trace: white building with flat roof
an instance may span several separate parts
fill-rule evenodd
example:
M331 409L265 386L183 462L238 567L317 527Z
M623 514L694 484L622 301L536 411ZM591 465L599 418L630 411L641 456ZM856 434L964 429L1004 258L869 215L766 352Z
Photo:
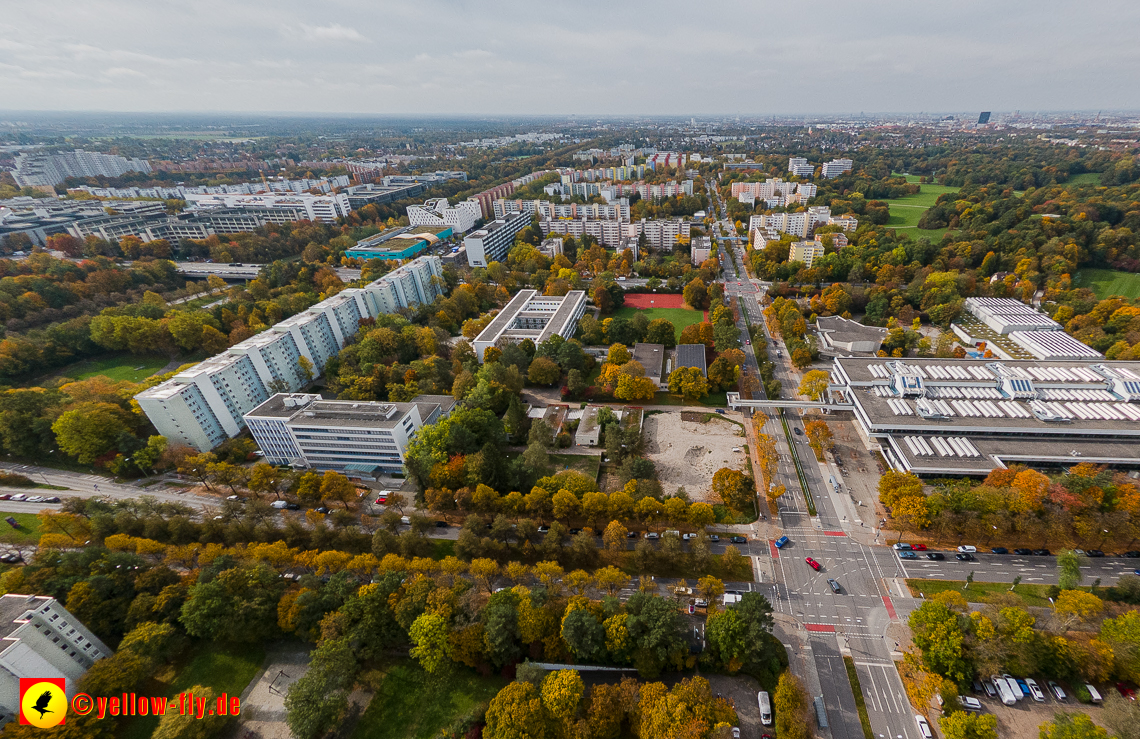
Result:
M205 452L244 429L244 415L276 393L297 391L312 379L304 374L299 361L302 356L311 363L313 376L319 375L330 358L336 355L359 329L360 321L421 303L430 303L443 293L442 268L438 256L418 258L362 288L349 288L182 372L167 381L134 396L141 408L162 436Z
M823 164L821 173L823 177L829 179L837 177L844 173L852 170L853 164L852 160L844 158L832 160Z
M0 726L17 719L20 711L20 678L48 678L65 680L65 694L70 698L75 694L78 682L95 661L112 655L112 650L54 598L47 596L7 594L0 596Z
M474 267L486 267L492 262L502 261L510 250L518 233L529 226L532 218L530 214L520 212L511 214L486 224L479 229L469 234L464 240L469 266Z
M465 201L459 202L454 206L450 205L447 198L435 198L427 200L423 205L407 206L407 215L411 226L451 227L455 234L465 233L473 228L476 221L483 216L478 203L473 201Z
M246 195L236 194L197 194L187 193L185 198L193 211L217 209L239 209L252 210L290 208L302 212L306 220L335 223L338 217L348 216L352 209L347 194L341 193L333 195L287 194Z
M521 290L476 338L473 343L474 350L481 363L486 349L502 343L517 343L529 338L536 346L556 335L568 339L573 337L578 323L586 308L586 293L582 290L571 291L564 296L543 296L535 290Z

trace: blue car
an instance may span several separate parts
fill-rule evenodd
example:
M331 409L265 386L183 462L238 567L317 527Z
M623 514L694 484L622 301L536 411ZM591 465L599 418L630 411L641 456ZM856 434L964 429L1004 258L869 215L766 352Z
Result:
M1018 678L1016 681L1023 694L1027 696L1031 695L1028 685L1024 679Z
M901 559L917 559L918 557L917 553L913 551L904 550L898 552L898 557Z
M776 548L780 549L789 542L789 538L785 535L776 540L775 543Z

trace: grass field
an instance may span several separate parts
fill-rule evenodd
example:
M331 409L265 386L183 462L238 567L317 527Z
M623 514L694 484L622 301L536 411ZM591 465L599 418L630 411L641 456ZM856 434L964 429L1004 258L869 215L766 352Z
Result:
M476 712L480 705L488 703L505 684L505 680L497 676L485 678L461 667L457 667L444 676L433 678L410 660L401 662L387 668L381 684L351 735L352 739L432 739L457 720Z
M13 528L7 523L0 520L0 532L6 534L5 538L10 538L14 543L29 544L39 540L41 523L37 513L18 513L4 512L0 514L0 519L11 517L17 521L18 528Z
M942 591L953 590L961 593L968 603L986 603L995 595L1010 591L1010 583L974 582L964 589L965 581L913 579L905 580L914 594L922 593L928 597ZM1013 589L1012 594L1020 597L1026 606L1050 606L1047 595L1049 585L1019 584ZM1079 589L1088 591L1088 587Z
M646 315L649 320L664 319L669 321L674 325L676 338L679 340L683 329L687 326L704 321L704 312L685 308L648 308L642 309L628 306L624 306L614 312L613 316L629 320L639 313Z
M100 375L105 376L116 382L121 381L139 382L154 374L168 363L168 358L160 356L117 355L98 359L83 360L66 366L52 373L49 377L65 377L77 380L85 380Z
M726 391L710 393L701 399L692 403L684 401L680 395L675 395L665 392L658 392L650 403L654 405L674 405L678 406L691 405L702 405L710 407L723 407L727 405Z
M1084 173L1072 176L1063 184L1067 185L1100 185L1101 181L1101 173L1094 173Z
M1091 289L1100 300L1113 296L1132 298L1140 297L1140 274L1103 269L1081 269L1074 278L1074 286Z
M216 692L238 697L261 668L266 652L260 644L222 644L215 643L192 649L193 657L177 669L169 669L166 674L155 675L146 694L174 696L196 685L210 686ZM152 716L139 717L129 722L119 734L122 739L147 739L151 737L158 725L159 718Z
M919 230L917 225L924 212L935 204L938 197L943 194L957 192L961 188L932 184L920 184L921 189L918 194L884 201L889 205L890 215L887 226L891 228L904 229L915 229L916 233L910 235L914 238L928 237L932 243L937 243L949 229ZM913 175L900 175L893 173L897 176L904 176L909 183L918 183L921 177Z
M601 461L601 454L585 455L557 454L550 454L550 458L556 469L556 473L569 469L580 472L596 480L600 469Z

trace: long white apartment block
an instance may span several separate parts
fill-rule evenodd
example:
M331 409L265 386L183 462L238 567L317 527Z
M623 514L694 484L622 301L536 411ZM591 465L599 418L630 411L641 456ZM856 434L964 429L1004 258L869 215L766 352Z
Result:
M330 358L336 355L357 332L362 319L371 318L430 301L443 294L442 269L439 257L425 256L403 266L364 287L347 289L180 373L169 380L134 396L160 435L205 452L244 429L244 415L276 393L297 391L309 381L298 363L302 356L312 363L314 376L320 373Z
M475 223L482 215L478 201L459 201L455 206L451 206L446 198L435 198L427 200L423 205L414 205L406 207L410 226L424 226L451 227L456 234L465 233L473 228Z
M833 216L828 206L811 206L806 211L777 213L751 216L749 220L749 232L770 228L777 231L805 238L818 226L829 225L838 225L847 231L855 231L858 226L858 221L853 215Z
M536 290L522 290L512 299L474 340L473 347L478 359L482 363L485 350L501 343L518 343L529 338L536 346L558 334L567 340L573 336L586 307L586 292L579 290L571 291L563 296L542 296Z
M0 727L19 717L20 678L61 678L65 680L65 693L69 698L74 696L78 682L95 661L112 655L112 650L54 598L49 596L6 594L0 597L0 714Z

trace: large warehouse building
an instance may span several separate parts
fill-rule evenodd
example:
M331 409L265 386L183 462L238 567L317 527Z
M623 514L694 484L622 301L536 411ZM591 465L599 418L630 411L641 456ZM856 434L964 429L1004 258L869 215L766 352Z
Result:
M924 475L986 475L992 470L1016 464L1065 466L1083 462L1140 468L1140 362L1092 361L993 361L938 359L887 360L880 358L837 357L832 372L831 398L852 404L857 426L869 448L880 451L893 469Z

